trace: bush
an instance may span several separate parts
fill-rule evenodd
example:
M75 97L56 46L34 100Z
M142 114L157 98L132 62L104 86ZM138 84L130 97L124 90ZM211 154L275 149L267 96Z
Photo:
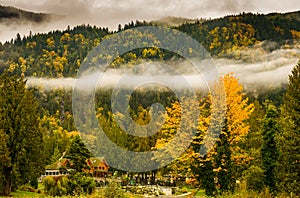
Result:
M182 187L182 188L176 191L175 194L178 195L184 194L188 192L188 188L186 187Z
M105 188L104 193L104 197L107 198L125 198L127 197L125 193L122 189L121 186L114 182L111 182L107 188Z
M38 187L38 179L36 178L30 181L31 188L32 187L35 189L39 188Z
M31 186L28 184L24 185L22 185L18 187L18 190L22 191L31 192L35 192L35 189Z
M76 173L72 175L69 178L65 176L61 177L51 177L49 176L44 178L43 182L44 186L44 190L46 194L53 196L74 195L88 194L92 194L94 192L96 185L96 183L93 178L87 176L83 173Z
M272 193L272 192L269 191L269 188L265 187L260 194L260 197L267 198L273 198L274 197Z
M96 183L92 177L88 177L85 173L79 173L79 172L70 176L69 180L68 181L68 194L72 195L91 194L94 192L96 185Z
M263 181L264 175L263 171L260 167L256 166L251 166L249 169L244 172L244 177L243 175L245 182L246 180L247 189L256 191L260 192L264 187L264 183Z
M48 176L44 178L43 182L44 186L44 190L46 194L53 196L60 196L67 195L68 181L67 177L52 177Z

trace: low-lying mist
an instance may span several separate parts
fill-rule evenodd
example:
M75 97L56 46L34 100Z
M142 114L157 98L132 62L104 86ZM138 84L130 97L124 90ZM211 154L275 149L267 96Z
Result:
M261 87L262 88L278 88L288 83L288 77L293 67L296 65L300 58L300 48L296 46L290 48L280 49L269 52L258 45L252 48L245 50L233 52L232 56L239 57L238 59L232 58L215 58L213 61L218 70L220 75L231 73L239 79L246 89ZM161 72L164 64L158 62L154 63L147 63L146 68L143 73L136 74L133 72L126 73L124 69L111 69L103 73L96 71L83 75L80 79L83 91L96 88L107 89L113 89L117 83L119 88L129 88L137 84L143 84L143 82L149 82L153 83L162 81L167 82L178 90L191 88L198 89L206 89L210 79L203 79L201 73L197 72L192 72L188 68L186 63L183 63L175 66L177 74L174 74L166 72ZM56 79L27 77L27 87L40 87L46 91L49 91L55 89L61 89L72 90L76 78L54 78ZM95 87L95 82L99 83ZM101 76L100 80L98 81L99 76ZM207 65L207 67L211 67L211 65Z

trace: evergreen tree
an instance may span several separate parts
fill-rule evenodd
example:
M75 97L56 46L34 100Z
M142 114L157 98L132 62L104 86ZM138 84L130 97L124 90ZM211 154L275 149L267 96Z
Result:
M300 187L299 185L300 173L299 169L300 165L300 104L300 63L299 61L292 71L292 73L289 77L289 83L282 107L281 118L281 128L282 128L276 137L276 145L279 152L279 156L276 171L277 179L276 183L277 185L277 189L282 192L288 194L293 193L296 195L300 195Z
M252 114L250 115L249 120L250 130L241 146L244 150L246 150L249 156L253 158L250 165L258 166L260 167L262 166L261 155L261 149L263 142L263 138L261 133L262 123L265 114L265 110L262 104L257 100L253 101L254 106L254 110Z
M217 169L218 182L220 186L220 190L224 192L228 191L233 188L232 187L232 182L233 184L232 178L233 174L232 165L232 159L229 141L228 140L230 135L227 128L228 123L227 122L225 118L225 124L224 128L221 133L219 139L217 143L215 161Z
M194 174L195 174L198 181L202 181L202 186L205 191L205 194L208 196L213 196L215 195L217 190L215 184L214 177L215 179L215 174L213 170L213 166L212 161L210 158L211 157L204 156L202 160L202 163L198 166L196 166L192 167L192 170Z
M83 169L87 167L87 163L86 160L92 156L90 152L86 147L82 140L81 140L80 136L76 135L73 139L69 148L67 152L66 157L67 159L71 160L71 164L70 167L74 169L78 172L82 172Z
M3 195L4 187L4 179L5 181L3 169L5 166L3 165L10 165L9 151L7 147L7 143L8 139L7 136L1 128L0 131L0 191Z
M0 161L1 159L0 168L0 194L8 196L12 190L15 190L19 185L27 183L37 178L43 169L43 133L40 132L39 116L38 111L38 105L34 96L33 93L25 88L26 83L23 78L19 78L18 76L9 76L6 72L1 75L0 82Z
M55 163L62 155L58 147L55 147L55 148L50 160L50 164Z
M279 128L278 127L277 120L278 114L276 108L271 102L267 101L266 101L265 105L266 111L265 117L262 121L262 128L263 144L261 148L262 164L263 164L264 172L264 177L265 175L264 181L265 185L269 187L272 193L275 189L275 183L274 170L277 158L278 158L278 153L275 141L275 137L278 132Z

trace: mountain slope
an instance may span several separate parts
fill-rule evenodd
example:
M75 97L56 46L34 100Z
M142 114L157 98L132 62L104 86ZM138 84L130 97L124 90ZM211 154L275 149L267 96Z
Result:
M186 33L201 43L209 52L212 56L231 58L239 60L243 58L241 52L246 49L259 44L268 52L281 48L286 48L290 46L299 46L300 36L300 11L282 14L278 13L274 13L266 15L260 14L244 13L211 20L196 21L195 23L185 23L175 28ZM0 44L0 73L5 68L14 67L14 65L24 65L26 68L26 76L51 77L74 77L81 63L89 52L106 36L115 33L105 28L87 25L81 25L72 29L68 27L65 31L56 30L46 33L39 33L22 38L19 33L11 42ZM119 59L112 63L117 67L133 59L147 57L145 58L169 60L173 58L174 54L162 50L154 49L145 49L149 52L143 54L143 49L135 49L128 55L120 55ZM137 21L125 25L120 31L140 26L154 25L150 22L141 22ZM10 12L6 12L5 17L16 18L16 9ZM148 35L141 35L141 40L145 39ZM182 45L179 40L177 45ZM32 21L35 17L29 17ZM267 40L272 42L261 42ZM149 35L154 39L156 37ZM11 15L6 13L12 13ZM272 43L272 45L267 44Z
M8 6L4 6L0 5L0 22L12 20L15 21L25 21L39 23L49 20L51 16L51 14L41 13L36 13L23 10Z

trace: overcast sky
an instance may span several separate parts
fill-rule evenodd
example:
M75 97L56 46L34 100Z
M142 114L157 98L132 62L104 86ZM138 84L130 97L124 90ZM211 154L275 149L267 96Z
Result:
M25 34L28 29L32 28L33 32L42 31L49 31L52 29L59 29L64 28L68 25L75 25L83 23L107 27L111 29L116 29L119 24L124 24L129 22L132 20L146 20L148 21L158 19L167 16L172 16L192 18L212 18L224 16L230 14L237 14L241 12L267 13L272 12L287 12L300 10L300 5L299 0L251 0L193 0L0 0L0 4L3 5L12 6L31 11L53 13L68 16L59 23L56 23L46 27L28 27L24 29L21 27L15 27L10 29L10 33L20 32ZM0 39L4 40L4 31L2 26L1 29Z

